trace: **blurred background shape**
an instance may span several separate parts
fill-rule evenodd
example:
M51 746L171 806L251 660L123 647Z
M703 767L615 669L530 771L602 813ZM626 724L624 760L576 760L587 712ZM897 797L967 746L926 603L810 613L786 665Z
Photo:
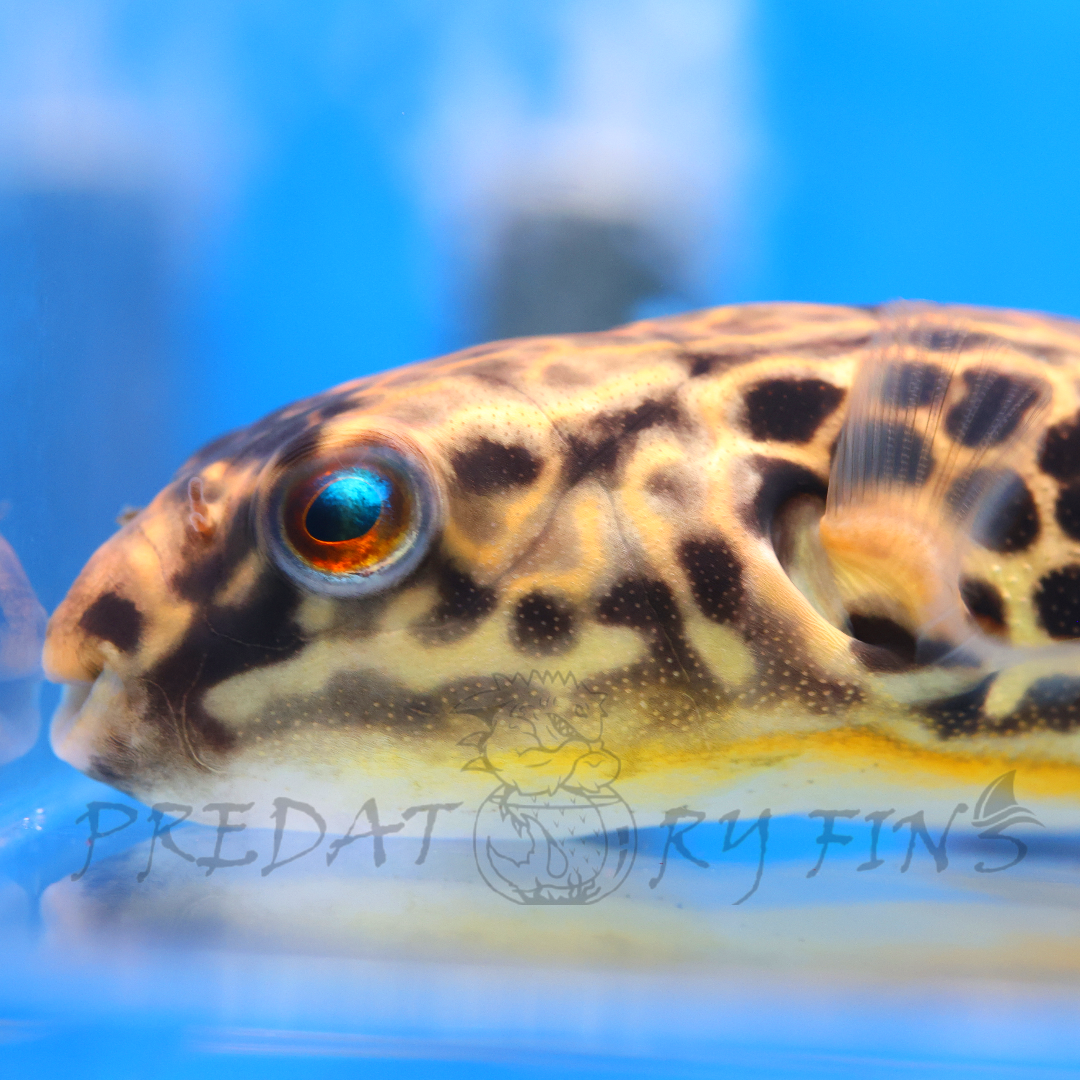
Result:
M444 242L444 266L457 271L447 295L446 327L469 340L532 334L606 329L644 314L658 314L706 304L738 270L739 225L744 222L742 185L753 149L749 93L748 6L739 0L720 4L706 0L603 0L593 3L528 4L519 9L467 3L440 46L433 85L433 113L418 154L426 204Z
M636 318L718 303L780 299L872 303L901 297L1021 306L1080 314L1080 205L1074 196L1080 127L1079 8L1045 0L1022 6L955 3L769 5L746 0L464 0L449 6L429 0L318 0L307 5L96 0L2 0L0 7L0 524L47 609L53 607L125 506L144 504L194 448L223 431L340 381L499 336L601 329Z
M113 67L115 22L95 6L45 2L38 6L11 4L0 7L0 416L0 498L5 513L4 528L48 608L53 608L93 547L107 536L124 504L149 497L174 463L178 373L169 333L173 293L166 219L175 190L148 102L120 86Z
M0 194L0 402L0 491L9 510L4 525L51 610L92 549L109 533L124 503L148 499L175 463L176 381L166 330L169 316L162 233L152 196L113 191L81 183L70 187L29 185Z

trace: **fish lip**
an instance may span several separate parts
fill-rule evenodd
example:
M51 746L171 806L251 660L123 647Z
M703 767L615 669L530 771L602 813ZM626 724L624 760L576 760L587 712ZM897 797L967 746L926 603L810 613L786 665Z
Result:
M52 717L50 727L50 743L55 754L62 758L61 747L78 722L82 710L101 674L90 680L69 681L62 684L61 700Z

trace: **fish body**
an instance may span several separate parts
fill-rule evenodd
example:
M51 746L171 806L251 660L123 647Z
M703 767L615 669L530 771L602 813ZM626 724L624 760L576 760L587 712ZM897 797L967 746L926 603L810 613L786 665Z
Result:
M341 385L221 438L186 461L170 484L92 557L50 624L44 659L50 677L69 684L51 732L56 753L88 773L149 802L293 797L348 821L369 794L399 808L462 799L478 805L493 786L517 798L625 799L640 815L716 795L749 778L776 803L798 804L814 775L860 786L873 766L876 782L949 784L1026 764L1028 783L1067 800L1080 776L1080 671L1070 645L1080 638L1080 326L1066 319L1008 311L926 306L900 316L894 310L774 303L720 308L592 333L497 342ZM858 386L895 379L890 417L870 417ZM934 618L950 641L933 656L919 651ZM1003 435L992 418L1011 407L1020 416Z

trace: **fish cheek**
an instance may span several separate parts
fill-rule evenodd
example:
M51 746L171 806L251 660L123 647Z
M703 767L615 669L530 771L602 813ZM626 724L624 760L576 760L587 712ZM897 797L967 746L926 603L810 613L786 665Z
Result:
M557 485L556 470L546 470L532 483L508 486L480 495L456 482L448 486L448 510L439 547L443 558L452 561L460 570L486 585L521 558L545 527L563 493Z
M302 597L296 587L267 566L244 604L226 607L210 606L195 614L187 633L174 650L146 673L145 681L149 691L153 718L173 731L190 763L208 769L212 760L227 755L235 748L236 736L205 708L205 695L209 690L234 676L279 663L298 652L305 639L295 619Z
M423 618L413 625L412 632L424 642L433 645L456 641L468 635L496 609L497 593L495 589L479 584L471 574L441 554L431 560L430 571L434 578L438 601Z

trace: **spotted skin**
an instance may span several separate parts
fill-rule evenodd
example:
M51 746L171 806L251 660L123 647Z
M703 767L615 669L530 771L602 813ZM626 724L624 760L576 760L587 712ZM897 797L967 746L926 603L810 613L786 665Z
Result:
M727 307L643 322L607 332L498 342L345 384L220 438L187 461L171 484L93 556L50 623L45 662L52 678L84 686L54 721L53 745L79 768L147 799L185 790L185 785L223 792L232 775L279 767L364 774L408 773L420 787L461 770L460 740L474 725L457 707L500 674L559 668L606 697L605 744L617 748L627 775L661 774L675 760L716 760L733 741L778 733L868 728L932 751L1080 759L1075 680L995 692L993 675L978 685L926 690L926 673L881 626L876 641L855 641L820 617L782 568L773 539L776 517L794 496L822 499L855 370L870 355L884 315L877 309L790 304ZM981 429L1006 384L1047 383L1053 395L1033 446L1008 464L1016 475L1009 512L964 558L965 594L974 617L1014 645L1080 638L1080 544L1075 483L1080 475L1080 327L1067 320L1009 311L929 308L924 318L938 321L926 363L958 366L947 418L926 450L934 462L949 456L950 431L967 409ZM407 438L428 461L446 504L442 528L416 572L384 591L352 599L315 595L282 574L255 539L259 476L283 449L297 457L375 431ZM901 395L912 374L898 370L891 386ZM904 471L909 455L884 467Z

